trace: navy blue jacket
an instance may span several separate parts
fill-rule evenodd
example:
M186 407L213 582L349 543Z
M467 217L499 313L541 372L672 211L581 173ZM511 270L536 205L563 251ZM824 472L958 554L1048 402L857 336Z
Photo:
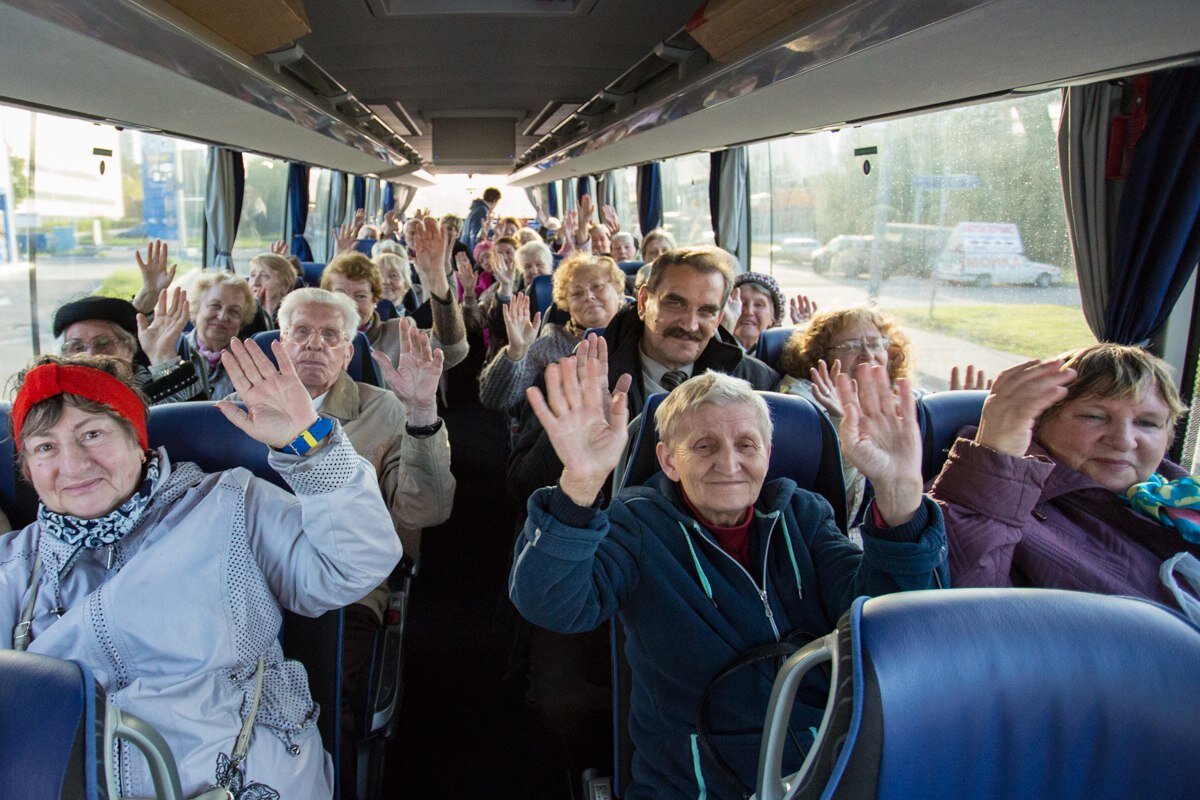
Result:
M459 241L467 247L469 251L473 252L480 230L487 218L489 211L487 204L480 198L476 198L472 202L467 215Z
M687 513L677 485L661 474L651 485L627 490L605 510L578 507L556 487L542 488L529 498L527 523L517 541L509 596L529 621L559 632L587 632L618 613L628 635L626 652L633 674L629 731L635 747L629 798L697 798L702 780L709 798L734 797L697 745L697 716L701 695L716 673L741 653L797 632L804 641L829 633L857 596L948 586L946 535L938 507L926 497L910 523L882 530L867 522L862 552L836 528L831 507L823 498L781 478L763 486L750 534L754 576L718 546L710 533ZM764 714L774 675L774 664L746 667L722 683L710 702L709 722L717 749L747 785L753 787ZM793 714L793 727L811 742L808 727L818 725L822 712L814 707ZM802 696L812 707L824 701L810 691Z

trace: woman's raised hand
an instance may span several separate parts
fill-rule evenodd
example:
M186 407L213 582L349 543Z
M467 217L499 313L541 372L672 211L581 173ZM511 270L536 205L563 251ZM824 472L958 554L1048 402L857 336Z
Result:
M732 331L741 315L744 305L740 286L733 289L730 293L723 310L722 323L727 329Z
M893 393L887 370L882 366L863 364L857 368L854 381L844 373L837 376L837 391L844 415L838 428L843 456L871 482L875 491L877 508L888 526L898 526L910 520L920 505L922 489L921 465L922 457L922 440L917 420L915 399L907 379L897 380L898 395Z
M960 368L956 366L952 367L949 382L949 390L953 391L964 390L978 390L991 389L995 380L987 379L985 373L982 369L977 370L973 364L967 364L965 371L965 381L960 375Z
M415 254L413 262L420 276L422 284L427 291L439 297L447 296L449 292L449 285L445 269L447 245L444 227L439 227L438 220L428 217L423 217L413 226L412 239L409 243Z
M458 281L462 288L464 301L475 297L475 292L477 281L477 277L471 264L465 253L460 251L455 255L455 271Z
M177 265L168 266L169 249L167 243L160 240L154 240L148 243L146 259L143 259L140 251L135 251L135 259L142 277L142 284L132 302L137 310L147 315L151 313L161 292L168 289L176 274Z
M254 341L248 339L242 342L235 337L220 358L245 406L245 410L226 400L218 401L217 406L228 420L252 438L278 449L290 443L318 419L310 396L298 377L292 362L278 340L271 343L279 367L275 367Z
M283 240L276 240L271 244L269 250L273 254L287 257L287 243Z
M789 300L789 314L793 325L801 325L806 324L817 311L817 304L808 297L802 294L798 294Z
M545 372L546 395L534 386L527 390L527 398L563 465L559 486L577 505L588 506L592 504L621 458L627 438L628 409L627 392L631 381L629 375L622 375L612 393L608 389L608 376L599 359L586 358L581 377L577 356L570 356L548 366Z
M146 316L139 312L136 319L139 344L152 365L163 363L176 357L178 340L189 319L189 307L186 293L177 286L170 294L170 301L168 305L168 290L164 289L160 292L155 306L153 320L149 320Z
M1077 376L1075 370L1064 367L1064 359L1048 359L1027 361L1004 370L997 376L984 403L979 427L975 441L1001 453L1016 457L1023 457L1030 446L1038 420L1045 411L1068 395L1067 384Z
M844 415L837 389L837 379L842 371L841 359L834 359L832 369L828 367L824 359L819 359L816 367L810 369L810 377L812 384L813 396L821 406L825 408L831 419L837 424Z
M502 306L502 313L508 336L507 357L513 361L522 361L537 336L541 321L541 313L537 312L531 321L530 314L530 300L524 292L518 292L510 300Z
M609 230L610 235L615 235L621 231L619 217L614 207L610 205L601 205L601 214L604 223Z

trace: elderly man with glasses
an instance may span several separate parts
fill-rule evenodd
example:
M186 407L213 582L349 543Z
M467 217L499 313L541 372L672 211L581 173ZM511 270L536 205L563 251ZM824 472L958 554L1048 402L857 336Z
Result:
M456 482L450 471L450 444L443 421L438 417L436 393L443 366L443 351L431 348L429 337L417 330L410 318L401 320L402 351L396 364L377 351L374 355L389 389L354 381L345 370L354 355L353 339L360 319L354 303L347 295L306 287L289 293L278 312L281 344L320 414L337 419L357 452L372 463L379 478L380 488L407 556L417 558L422 528L440 524L450 517ZM381 587L346 610L343 656L343 687L355 697L361 696L375 634L382 623L387 597L386 587ZM353 787L353 763L343 760L343 786ZM355 721L343 719L344 736L359 728ZM354 753L354 747L345 747L343 753Z

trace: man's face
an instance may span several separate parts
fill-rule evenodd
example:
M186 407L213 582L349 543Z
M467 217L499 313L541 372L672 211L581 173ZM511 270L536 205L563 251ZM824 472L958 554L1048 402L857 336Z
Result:
M703 273L684 263L670 265L653 293L644 285L638 295L638 312L645 325L641 347L646 355L669 369L677 369L695 362L715 334L721 319L725 285L723 276L718 272Z
M281 344L295 366L298 376L311 397L316 397L326 392L332 387L338 376L348 365L353 354L353 346L347 338L342 317L334 307L318 303L303 303L294 309L287 329L281 332Z

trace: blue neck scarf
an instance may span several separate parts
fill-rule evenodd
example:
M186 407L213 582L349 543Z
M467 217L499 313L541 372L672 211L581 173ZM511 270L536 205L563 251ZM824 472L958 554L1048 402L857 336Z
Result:
M48 510L44 504L39 504L38 517L43 533L69 546L77 546L83 549L95 549L117 543L134 528L144 513L158 487L160 476L159 455L155 450L147 454L146 474L140 486L131 497L105 516L93 519L84 519Z

